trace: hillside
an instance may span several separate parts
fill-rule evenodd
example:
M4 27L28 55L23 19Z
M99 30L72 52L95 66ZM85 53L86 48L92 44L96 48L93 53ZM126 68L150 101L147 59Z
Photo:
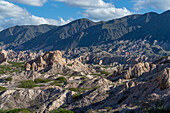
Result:
M86 19L83 19L77 20L68 24L64 26L59 27L58 29L52 30L23 44L22 46L24 50L27 49L32 49L37 50L47 48L47 50L50 49L52 50L59 49L61 50L66 49L78 47L86 47L103 43L109 42L120 38L126 34L127 34L142 27L147 23L153 18L154 18L159 14L153 13L147 13L149 14L139 15L132 15L128 16L118 19L111 20L106 22L99 22L95 23L90 21Z
M20 45L32 39L32 38L36 38L35 37L47 32L53 29L56 29L57 27L58 26L46 25L38 25L40 26L32 25L27 25L25 26L17 26L6 29L0 32L0 38L1 46L4 46L4 44L6 48L8 48L12 46L15 47L18 45Z

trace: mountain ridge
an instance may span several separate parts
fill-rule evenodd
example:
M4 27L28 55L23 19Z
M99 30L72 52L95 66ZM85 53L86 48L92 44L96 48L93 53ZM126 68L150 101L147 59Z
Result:
M164 13L158 14L154 12L151 12L143 14L136 14L127 16L120 18L107 21L94 22L88 19L84 18L76 20L73 21L65 25L61 26L52 26L55 28L48 28L46 32L35 34L30 31L33 35L32 37L32 35L28 38L24 35L13 39L14 43L10 44L9 43L9 38L11 37L5 36L2 38L0 37L1 47L4 43L6 46L5 50L6 49L23 50L46 50L44 51L54 50L59 49L57 50L73 49L77 47L86 47L103 44L106 43L111 43L116 40L120 41L121 40L134 40L143 39L151 40L152 43L154 41L152 40L164 41L168 41L165 39L168 39L169 35L168 29L164 29L169 27L169 19L166 17L169 17L170 13L169 14L170 11L165 11ZM0 31L0 35L4 32L5 32L5 30L1 32ZM24 31L20 33L20 34L24 34ZM46 27L48 26L47 24Z

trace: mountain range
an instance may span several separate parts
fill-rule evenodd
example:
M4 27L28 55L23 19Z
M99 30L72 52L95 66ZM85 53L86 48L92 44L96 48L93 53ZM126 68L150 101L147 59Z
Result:
M127 40L138 40L140 39L150 41L150 43L154 43L156 39L164 49L169 50L170 34L169 32L170 26L170 11L166 11L165 13L159 14L151 12L144 14L136 14L127 16L120 18L107 21L94 22L84 18L76 20L68 24L61 26L44 25L34 26L33 25L29 26L17 26L6 29L0 32L0 45L2 49L25 50L43 50L47 51L52 50L60 50L73 49L79 47L87 47L99 45L104 44L113 43L114 41Z

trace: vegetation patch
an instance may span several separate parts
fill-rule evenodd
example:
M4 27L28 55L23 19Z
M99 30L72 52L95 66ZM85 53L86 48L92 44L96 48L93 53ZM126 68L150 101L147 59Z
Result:
M60 86L60 87L63 86L63 83L67 83L67 79L64 77L60 77L58 78L52 83L49 85Z
M4 80L6 81L12 81L12 77L9 77Z
M32 113L32 111L28 109L24 108L20 108L22 109L18 109L6 110L0 110L0 113Z
M75 113L73 111L62 108L58 108L60 109L56 109L49 112L51 113Z
M91 75L102 76L102 74L94 73Z
M72 95L73 100L74 99L77 99L83 96L79 93L76 93Z
M67 66L72 66L72 64L67 64Z
M50 85L62 87L64 85L61 83L59 83L55 81L54 82L50 84Z
M21 68L23 71L24 69L25 62L9 62L7 63L11 64L12 67Z
M68 88L68 90L76 92L82 92L88 90L93 90L98 88L100 87L95 87L93 88Z
M108 112L112 111L112 107L105 107L105 108L107 111Z
M31 80L24 80L26 81L21 81L19 87L20 88L31 88L36 87L35 82Z
M51 81L52 80L46 79L44 79L38 78L33 81L37 84L40 83L47 83Z
M170 113L170 108L169 107L165 108L164 109L164 105L163 101L156 101L155 105L157 106L152 107L154 106L146 105L145 108L145 112L148 113ZM149 106L149 107L148 108L148 106Z
M62 83L67 82L67 79L64 77L60 77L56 79L55 82L58 83Z
M30 80L23 80L25 81L21 81L19 86L17 87L22 88L28 88L41 87L46 85L36 85L36 83L34 81Z
M101 74L105 74L106 76L110 75L110 73L105 71L102 71Z
M0 91L4 91L7 90L5 87L0 86Z
M23 63L17 62L7 62L11 65L0 65L0 74L3 74L16 72L16 73L20 72L24 70L24 63L22 62Z
M166 109L162 107L153 108L149 107L150 108L146 108L145 111L147 113L170 113L170 108L168 109Z

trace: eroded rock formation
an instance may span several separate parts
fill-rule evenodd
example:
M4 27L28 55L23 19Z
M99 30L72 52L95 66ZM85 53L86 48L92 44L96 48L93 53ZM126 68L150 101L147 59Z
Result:
M32 70L34 71L38 71L46 68L54 64L63 65L61 66L66 65L66 62L64 58L62 58L62 53L59 51L53 51L55 52L49 51L51 52L46 52L44 55L39 57L34 60L30 61L25 64L25 70L28 71Z
M126 71L123 76L125 79L136 78L142 75L142 74L150 71L150 66L148 62L144 62L146 63L140 63L136 64L132 67L128 68L130 69Z

